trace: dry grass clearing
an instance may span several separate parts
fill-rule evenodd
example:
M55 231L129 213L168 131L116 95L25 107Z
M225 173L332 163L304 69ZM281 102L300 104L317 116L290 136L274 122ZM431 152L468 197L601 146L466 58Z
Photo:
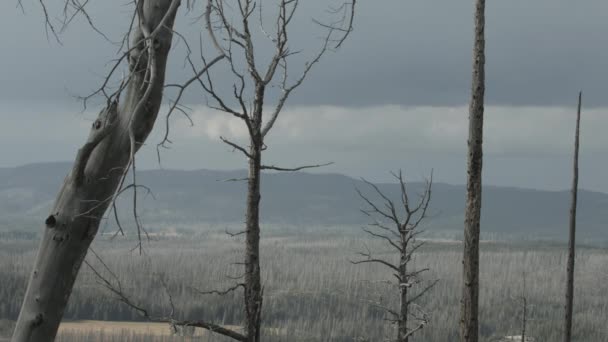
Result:
M92 333L103 333L104 335L113 334L122 334L126 331L135 334L161 336L171 336L172 334L169 325L165 323L143 322L111 321L85 320L81 320L77 321L70 321L62 322L59 329L60 334L63 333L73 334ZM202 337L206 335L206 331L203 329L196 329L193 337Z
M168 324L164 323L117 321L80 320L78 321L64 321L60 326L57 339L58 342L171 342L182 342L187 341L210 342L218 342L233 341L220 335L213 334L204 329L196 328L193 335L177 336L173 334ZM275 328L267 328L262 332L267 336L280 336L284 337L285 332ZM242 328L237 326L226 325L225 327L238 331Z

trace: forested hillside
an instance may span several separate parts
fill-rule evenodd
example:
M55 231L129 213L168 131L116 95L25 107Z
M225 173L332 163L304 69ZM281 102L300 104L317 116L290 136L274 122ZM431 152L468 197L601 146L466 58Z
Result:
M225 180L238 179L245 176L245 171L226 171L204 170L187 171L171 170L140 171L139 182L151 188L154 197L148 196L141 202L140 213L143 219L153 231L181 224L218 224L243 222L245 182ZM355 189L367 190L362 181L338 174L314 174L300 173L266 173L262 180L265 191L263 195L262 216L263 223L286 226L361 225L369 223L366 217L357 210L362 206ZM483 214L484 232L521 236L531 239L544 239L565 238L570 193L566 191L551 191L487 186L484 193ZM69 168L69 163L47 163L0 169L0 231L38 232L42 221L48 214L49 208L59 185ZM462 231L464 186L436 183L433 187L430 215L427 226L428 231ZM608 217L604 214L608 209L608 195L598 192L580 191L579 232L581 239L605 240L605 228L608 224ZM118 209L128 221L130 217L130 197L127 193L125 199L119 202ZM396 184L377 184L381 190L396 199L400 191ZM413 194L422 191L423 183L413 183L409 186Z

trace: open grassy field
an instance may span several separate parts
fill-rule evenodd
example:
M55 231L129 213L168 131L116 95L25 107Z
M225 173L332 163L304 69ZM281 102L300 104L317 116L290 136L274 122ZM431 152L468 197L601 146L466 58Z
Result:
M58 342L78 342L82 341L99 342L125 341L128 342L143 341L160 342L185 341L210 342L214 341L218 342L228 340L221 336L200 328L192 329L192 333L186 334L174 333L168 323L143 322L113 321L87 320L79 320L77 321L66 321L61 324L57 339ZM285 331L266 327L263 332L268 336L272 336L273 340L286 341L290 340ZM224 326L238 332L241 328L237 326Z
M173 341L214 341L209 333L197 328L191 336L178 336L171 334L170 325L163 323L111 321L87 320L82 320L80 321L68 321L61 324L58 335L56 339L57 342L87 342L142 341L166 342Z
M73 335L93 333L102 333L107 335L112 334L120 334L126 331L136 334L160 336L173 336L169 325L165 323L143 322L110 321L90 320L81 320L79 321L66 321L61 324L59 332L60 334ZM195 332L194 337L201 337L205 335L205 331L201 329L196 329Z

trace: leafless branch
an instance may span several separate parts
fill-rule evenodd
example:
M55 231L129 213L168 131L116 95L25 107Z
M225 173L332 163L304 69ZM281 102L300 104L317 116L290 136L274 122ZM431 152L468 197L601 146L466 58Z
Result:
M230 141L227 139L221 136L220 135L220 140L221 140L228 145L241 152L248 158L251 159L252 157L251 155L246 149L235 143Z
M102 32L94 23L92 18L86 10L85 7L89 2L89 0L85 0L82 2L79 0L66 0L64 5L62 25L61 32L65 31L74 18L81 14L85 19L90 27L99 35L109 42L112 42L105 33ZM71 13L69 12L70 7L74 11Z
M264 170L284 171L288 172L292 172L299 171L304 169L317 168L326 166L334 164L332 163L334 162L329 162L329 163L313 165L307 165L293 168L289 168L279 167L272 165L261 165L261 169Z
M440 280L436 279L435 280L431 282L416 295L408 299L408 304L414 303L420 298L423 296L435 286L439 281Z
M148 309L132 300L129 295L124 292L123 287L118 277L114 274L103 260L97 254L93 252L95 256L114 280L109 279L102 274L85 259L85 263L92 271L100 283L121 302L137 312L145 319L152 322L170 324L173 326L188 326L199 327L221 335L226 336L238 341L246 341L246 336L235 331L219 325L199 320L177 320L173 319L174 307L173 300L166 283L162 276L160 280L167 292L171 308L171 313L169 317L155 317L150 314ZM229 289L226 293L233 290ZM219 291L215 294L221 294Z
M207 64L200 70L195 73L195 75L182 84L172 84L166 86L173 86L179 88L179 91L177 95L169 109L168 113L165 116L165 132L163 138L161 142L157 144L157 154L159 163L160 165L160 147L164 146L166 142L169 142L170 120L169 122L171 116L176 109L183 112L189 119L187 114L180 109L179 108L180 101L185 90L194 82L200 79L203 74L208 71L209 68L219 61L225 57L223 56L218 56L212 60Z
M395 272L399 272L399 268L396 266L382 259L376 259L372 258L368 255L363 253L358 253L364 257L368 257L368 259L361 260L355 261L351 260L350 262L353 264L375 263L378 263L384 265L389 268L393 269Z
M59 35L55 27L51 21L49 13L45 3L44 0L39 0L39 3L43 12L45 23L45 31L47 39L48 41L49 39L49 30L58 44L62 45L62 43L59 37ZM19 3L21 3L21 0L19 0Z
M362 212L369 216L373 213L375 213L379 214L383 217L393 222L398 226L400 226L400 222L398 217L396 217L385 211L381 209L373 202L364 195L363 194L360 190L356 188L356 191L360 197L362 199L366 202L371 209L372 210L366 209L362 210Z
M236 182L243 181L247 181L250 179L247 177L243 177L241 178L233 178L221 180L217 180L217 181L228 182Z
M202 291L193 287L189 287L189 289L200 295L208 295L213 294L223 296L233 292L240 288L244 288L245 284L241 283L239 283L225 290L216 290Z

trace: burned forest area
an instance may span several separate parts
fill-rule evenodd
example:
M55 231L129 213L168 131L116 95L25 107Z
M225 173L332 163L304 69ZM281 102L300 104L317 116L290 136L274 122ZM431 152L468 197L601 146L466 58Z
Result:
M229 342L608 342L608 184L606 180L608 47L600 43L607 28L608 1L559 4L551 0L501 2L319 0L135 0L123 2L92 0L14 0L1 3L3 56L0 61L0 342Z

